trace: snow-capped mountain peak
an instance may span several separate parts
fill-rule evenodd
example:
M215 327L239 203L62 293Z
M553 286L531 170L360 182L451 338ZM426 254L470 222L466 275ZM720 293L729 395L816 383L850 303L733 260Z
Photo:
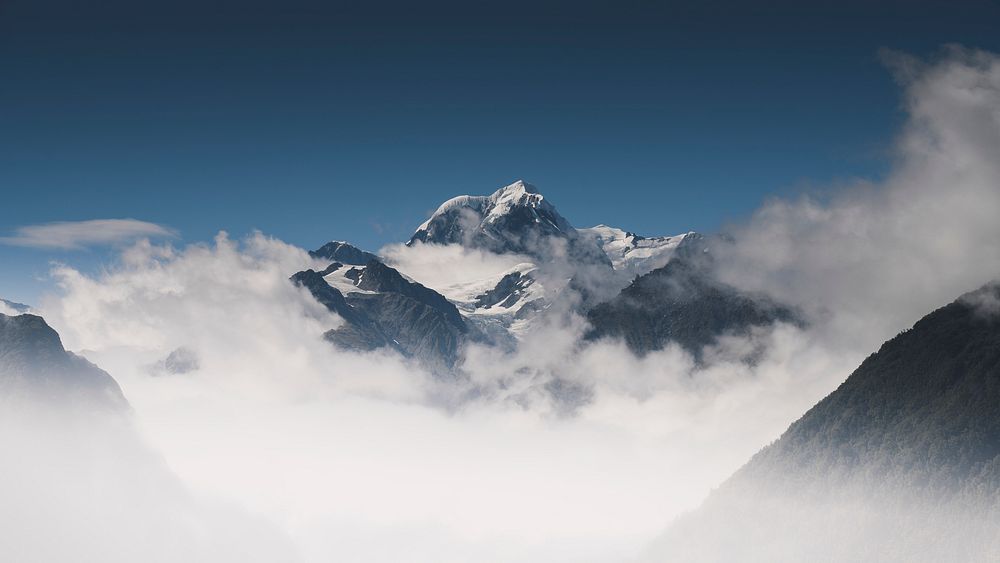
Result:
M497 223L518 209L527 209L532 210L536 222L546 221L552 227L561 232L565 232L573 227L565 220L534 186L521 180L519 180L498 190L488 197L488 204L484 222L491 223Z
M466 209L473 210L482 216L483 222L495 223L501 218L519 207L544 210L557 215L554 208L544 197L535 186L522 180L517 181L498 190L488 196L459 195L446 201L435 211L429 219L419 226L414 237L418 235L423 231L427 231L435 221L457 210Z
M521 179L486 196L463 195L450 199L441 205L430 218L419 227L408 244L412 245L416 242L440 244L460 244L464 246L488 250L499 253L513 253L541 256L549 250L545 239L556 238L568 240L578 255L606 263L599 249L577 249L579 235L572 226L534 186Z

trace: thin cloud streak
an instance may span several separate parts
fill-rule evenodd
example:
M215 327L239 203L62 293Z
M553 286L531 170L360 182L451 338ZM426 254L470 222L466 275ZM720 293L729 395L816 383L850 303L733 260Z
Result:
M54 222L18 227L13 236L0 237L0 244L25 247L70 250L80 250L88 247L110 245L129 242L136 239L149 237L158 238L175 238L178 232L167 227L149 222L132 219L97 219L95 220Z

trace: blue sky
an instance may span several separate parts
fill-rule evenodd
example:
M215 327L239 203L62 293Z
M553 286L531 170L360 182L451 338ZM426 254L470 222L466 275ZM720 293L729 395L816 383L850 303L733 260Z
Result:
M521 177L533 183L578 227L604 222L648 235L712 230L747 215L766 198L824 189L855 177L878 177L888 166L892 138L903 117L897 87L877 56L882 47L929 57L948 42L998 51L998 2L842 2L816 7L813 3L619 2L394 3L390 2L109 1L95 7L67 0L5 0L0 6L0 235L8 238L20 227L50 222L129 218L156 223L177 232L177 244L210 239L221 228L238 237L254 228L309 249L331 239L346 239L370 250L405 238L442 200L461 193L485 193ZM36 300L52 259L96 268L114 254L106 245L70 250L0 246L0 297Z

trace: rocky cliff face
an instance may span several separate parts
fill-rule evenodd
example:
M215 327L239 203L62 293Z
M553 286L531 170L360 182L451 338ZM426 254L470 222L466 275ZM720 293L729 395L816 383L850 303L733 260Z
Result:
M296 273L292 278L293 282L308 289L317 300L344 319L344 325L328 332L326 338L344 348L356 350L370 350L382 347L393 348L407 356L415 358L435 371L446 372L457 362L460 348L471 332L455 306L438 293L403 277L398 271L376 260L372 260L361 268L333 264L321 274L311 270ZM329 278L336 278L332 285Z

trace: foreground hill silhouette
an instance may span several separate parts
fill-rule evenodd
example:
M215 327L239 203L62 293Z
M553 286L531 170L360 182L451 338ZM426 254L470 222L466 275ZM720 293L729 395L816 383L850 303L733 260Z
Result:
M867 358L845 382L797 421L774 443L762 450L694 512L675 523L650 553L650 560L691 561L1000 561L1000 285L991 284L927 315Z
M30 314L11 316L0 314L0 402L24 397L49 401L88 402L125 410L128 406L116 381L108 374L83 358L65 350L59 336L41 317Z

